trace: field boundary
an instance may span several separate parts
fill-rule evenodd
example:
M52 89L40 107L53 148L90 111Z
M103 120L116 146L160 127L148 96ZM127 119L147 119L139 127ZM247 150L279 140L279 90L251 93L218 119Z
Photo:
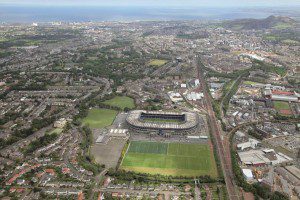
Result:
M121 167L124 159L126 156L130 147L131 143L130 141L129 144L130 145L128 145L125 153L124 156L123 156L121 161L119 165ZM126 148L126 145L125 146Z

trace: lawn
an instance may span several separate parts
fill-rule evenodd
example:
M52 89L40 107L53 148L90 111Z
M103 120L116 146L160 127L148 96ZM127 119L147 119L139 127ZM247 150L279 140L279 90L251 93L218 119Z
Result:
M166 60L158 59L154 59L150 61L149 65L152 66L158 66L158 67L163 65L167 63L169 61Z
M279 111L280 110L289 110L289 108L290 110L289 103L281 101L274 101L274 105L275 109Z
M108 109L90 109L87 116L82 121L83 124L86 125L90 126L92 128L103 128L107 126L111 125L117 114L117 111Z
M54 128L56 129L51 129L53 130L49 131L49 134L53 134L54 133L58 134L62 133L63 129L61 128Z
M280 115L287 116L291 116L292 114L292 110L290 108L289 103L280 101L274 101L274 107Z
M131 109L135 107L134 100L132 98L125 96L117 96L109 100L104 101L104 105L105 104L113 106L116 106L122 109L126 108L126 107Z
M134 141L130 143L124 159L121 165L121 169L145 173L154 174L158 174L178 176L191 176L209 175L215 178L217 177L217 173L216 166L213 154L209 146L205 144L197 144L175 143L142 142L138 141Z
M260 84L258 82L248 81L244 81L243 84L247 85L251 85Z

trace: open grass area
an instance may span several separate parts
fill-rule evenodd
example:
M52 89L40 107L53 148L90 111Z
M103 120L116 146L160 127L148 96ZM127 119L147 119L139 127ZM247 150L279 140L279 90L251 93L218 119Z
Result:
M282 109L286 110L290 109L289 104L289 103L281 101L274 101L274 106L276 110L284 110Z
M300 43L299 41L288 39L284 40L281 41L281 42L288 45L299 45Z
M53 130L49 131L49 134L53 134L54 133L58 134L62 133L63 129L61 128L54 128L56 129L51 129Z
M163 65L167 63L169 61L166 60L158 59L154 59L150 61L149 65L152 66L158 66L158 67Z
M244 81L243 84L247 85L251 85L260 84L258 82L248 81Z
M290 116L292 115L292 111L289 105L289 103L280 101L274 101L274 107L279 114L285 116Z
M168 143L148 142L134 141L129 144L128 150L123 161L121 165L121 169L138 172L144 173L155 174L170 175L175 176L188 176L192 177L194 176L209 175L214 178L218 177L217 176L217 171L215 162L213 154L209 146L205 144L197 144L175 143Z
M82 121L83 124L86 125L90 126L92 128L103 128L107 126L111 125L117 114L117 111L113 110L105 109L90 109L87 116Z
M130 109L134 108L135 107L134 100L132 98L125 96L117 96L109 100L104 101L104 105L105 104L112 106L116 106L122 109L126 108L126 107Z
M290 28L292 27L292 25L288 23L278 23L273 27L276 29L281 29L279 30Z
M255 65L253 69L258 69L262 70L267 73L274 73L280 75L282 77L286 75L287 71L288 70L284 67L279 67L269 63L267 63L263 61L261 61L255 60L254 62L254 66Z

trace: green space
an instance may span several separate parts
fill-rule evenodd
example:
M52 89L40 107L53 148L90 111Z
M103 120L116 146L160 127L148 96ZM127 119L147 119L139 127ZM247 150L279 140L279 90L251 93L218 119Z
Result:
M266 40L272 41L276 41L280 39L280 38L275 35L265 35L264 38Z
M260 84L258 82L250 81L244 81L243 84L246 85L251 85Z
M263 38L272 42L281 42L287 44L294 45L299 43L300 41L299 34L296 33L298 32L291 30L283 32L282 31L274 33L264 35ZM284 26L280 25L279 28L283 27Z
M253 68L255 69L259 69L262 70L267 73L275 73L281 76L282 77L286 75L287 71L285 67L278 67L272 64L257 60L256 60L253 62L254 64Z
M227 82L223 85L222 92L222 98L226 97L225 96L229 91L233 85L235 81L236 80L231 80Z
M289 28L293 27L293 25L288 23L278 23L273 27L276 29L280 29L280 30Z
M12 52L8 51L0 51L0 58L4 58L9 56L13 54Z
M163 65L167 63L168 61L167 60L159 59L154 59L150 61L149 65L152 66L158 66L158 67Z
M156 174L178 176L197 176L208 175L213 178L217 178L217 172L216 165L213 154L208 144L197 144L175 143L166 143L138 141L132 141L129 146L127 152L123 161L122 160L121 168L127 171L131 171L143 173Z
M287 39L286 40L282 40L281 42L288 45L299 45L300 42L295 40Z
M6 38L0 37L0 42L3 42L8 41Z
M292 116L293 114L288 102L278 101L274 101L273 104L274 102L274 107L278 113L279 115L284 116Z
M52 129L50 132L49 130L49 134L53 134L54 133L58 134L62 133L63 129L64 128L54 128L56 129Z
M281 101L274 101L274 105L275 109L279 111L280 110L289 110L289 108L290 110L289 103Z
M86 125L90 126L90 128L103 128L107 126L111 125L117 114L117 111L108 109L95 109L95 108L89 110L88 114L82 121L83 124Z
M118 107L124 110L124 108L134 109L133 108L135 107L134 100L132 98L125 96L115 96L114 98L104 101L103 103L107 105Z

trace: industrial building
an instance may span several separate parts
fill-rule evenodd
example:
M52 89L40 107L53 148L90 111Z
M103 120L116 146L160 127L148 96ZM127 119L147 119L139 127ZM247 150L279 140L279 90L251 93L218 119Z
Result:
M262 150L251 150L242 152L238 152L239 157L241 162L245 165L250 166L257 166L272 165L276 165L282 163L287 163L293 161L293 159L281 153L277 153L272 149L266 149Z
M268 99L270 99L276 101L296 102L300 102L300 94L296 93L297 92L292 92L276 90L266 89L264 92L265 97Z
M261 144L260 143L259 141L251 138L249 138L248 142L244 142L244 143L237 144L237 148L238 150L242 150L243 152L243 150L251 148L254 149L258 146L257 145Z
M252 172L252 170L250 169L242 169L242 171L244 178L248 181L250 181L254 179Z

